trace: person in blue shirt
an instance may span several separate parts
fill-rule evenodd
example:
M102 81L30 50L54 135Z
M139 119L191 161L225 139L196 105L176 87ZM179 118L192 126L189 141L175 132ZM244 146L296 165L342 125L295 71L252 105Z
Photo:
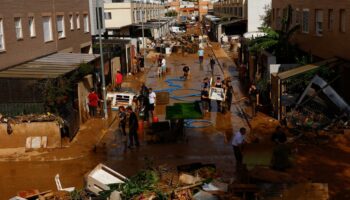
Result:
M203 49L200 49L198 50L199 62L201 66L203 64L204 54L204 50Z

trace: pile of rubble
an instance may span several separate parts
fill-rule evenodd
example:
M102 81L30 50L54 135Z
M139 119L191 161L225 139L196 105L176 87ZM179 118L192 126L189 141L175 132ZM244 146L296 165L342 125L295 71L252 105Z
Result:
M16 124L22 123L39 122L58 121L59 123L62 119L60 117L48 112L49 113L43 114L37 114L21 115L13 117L8 117L1 114L0 115L0 122L3 123L8 123L8 122Z

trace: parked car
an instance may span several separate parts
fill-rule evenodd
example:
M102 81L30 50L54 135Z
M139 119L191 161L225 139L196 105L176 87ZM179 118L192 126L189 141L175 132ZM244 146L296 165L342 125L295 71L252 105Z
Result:
M186 31L180 27L176 26L172 26L171 28L170 26L170 32L175 33L185 33Z

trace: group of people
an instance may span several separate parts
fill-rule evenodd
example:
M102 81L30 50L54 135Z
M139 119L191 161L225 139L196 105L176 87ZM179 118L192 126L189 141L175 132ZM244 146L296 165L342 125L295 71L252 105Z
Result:
M212 107L211 105L211 101L209 91L210 93L210 87L215 88L222 88L222 93L220 93L221 97L221 100L216 99L217 107L217 111L225 113L226 111L230 111L233 98L233 88L231 84L231 80L227 78L228 79L220 80L222 79L218 76L216 80L211 86L210 79L207 77L203 79L203 81L201 91L201 100L203 109L207 112L210 112Z
M167 63L164 55L161 54L155 57L155 62L154 62L157 67L157 74L159 78L165 75L167 71Z
M137 132L139 124L138 123L140 119L148 122L150 117L152 117L152 122L154 118L154 111L156 103L156 94L151 88L147 88L145 84L143 83L140 90L139 95L133 97L132 105L126 108L122 106L119 107L119 127L123 139L124 147L124 152L126 152L128 148L132 148L135 144L137 148L140 144L139 141ZM129 133L126 132L126 127L128 123Z

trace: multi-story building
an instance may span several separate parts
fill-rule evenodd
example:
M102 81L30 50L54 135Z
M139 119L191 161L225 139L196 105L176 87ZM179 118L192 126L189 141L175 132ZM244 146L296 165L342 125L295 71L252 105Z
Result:
M350 61L350 19L349 15L350 9L350 1L342 1L320 0L316 3L311 0L272 0L272 27L277 30L282 28L282 21L288 12L288 6L291 6L291 26L299 25L301 27L294 34L290 42L297 44L300 49L313 56L314 60L326 60L330 58L336 57L346 61ZM335 67L340 77L335 84L337 90L346 101L350 102L350 95L348 87L350 83L349 77L350 73L350 68L348 62L344 64L339 64Z
M221 1L214 3L214 14L221 17L232 17L246 19L247 17L247 0L224 0L222 1Z
M271 5L271 0L224 0L214 4L214 15L224 18L228 18L239 19L247 20L247 32L254 32L259 31L259 29L262 25L262 16L266 15L266 11Z
M86 53L90 51L91 41L89 11L89 2L84 0L62 0L58 1L36 0L20 0L18 1L5 1L1 2L0 11L0 70L40 57L57 52L63 52Z
M106 1L104 5L105 9L105 24L107 29L113 29L120 28L134 24L137 24L142 22L146 22L153 19L157 19L164 16L165 12L164 5L160 4L160 2L147 3L140 1L134 1L136 2L126 0L119 2L110 2Z
M198 16L200 20L201 20L203 16L207 14L210 9L213 9L213 4L211 0L199 0L198 2L184 1L178 0L174 0L169 2L169 10L173 10L177 12L178 16L178 18L179 20L181 16L187 16L185 17L192 16Z
M291 5L293 11L292 14L292 25L300 24L300 29L293 37L293 42L297 43L299 47L306 52L310 52L311 54L320 58L341 57L350 60L350 19L349 15L350 11L350 1L342 1L320 0L316 3L311 0L272 0L272 26L276 29L280 29L282 25L281 22L283 16L287 14L287 6Z
M99 33L99 28L102 35L105 31L105 27L104 8L104 2L101 0L89 0L90 19L91 29L91 35L93 36L97 36ZM99 12L99 16L97 15Z

